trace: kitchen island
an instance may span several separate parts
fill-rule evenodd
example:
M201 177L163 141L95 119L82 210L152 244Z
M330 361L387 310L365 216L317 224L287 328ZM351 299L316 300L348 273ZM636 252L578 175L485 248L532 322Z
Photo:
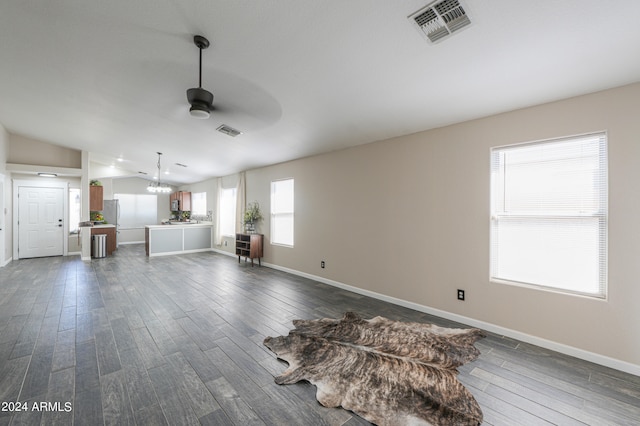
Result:
M207 222L201 223L186 222L182 224L175 223L163 225L149 225L145 226L145 245L146 255L150 257L207 251L212 250L212 224Z

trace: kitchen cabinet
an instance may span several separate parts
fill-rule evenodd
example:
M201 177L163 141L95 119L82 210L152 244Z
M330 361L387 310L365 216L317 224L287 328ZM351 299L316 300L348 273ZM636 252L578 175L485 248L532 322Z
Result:
M103 198L103 186L96 186L92 185L88 188L90 188L90 211L102 211L104 207Z
M106 234L106 253L108 257L115 251L117 247L116 234L116 229L114 225L99 225L91 228L91 235ZM92 246L92 252L93 250L93 244ZM93 256L93 253L90 254Z
M173 207L173 201L177 200L179 203L179 211L191 211L191 192L183 191L177 191L170 194L170 211L177 211Z

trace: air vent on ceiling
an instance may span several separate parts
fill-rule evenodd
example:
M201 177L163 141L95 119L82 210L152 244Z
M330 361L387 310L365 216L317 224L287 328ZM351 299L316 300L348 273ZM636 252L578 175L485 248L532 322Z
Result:
M455 32L469 25L471 22L466 12L458 0L444 0L430 4L409 16L409 17L418 27L421 32L433 43L440 41Z
M235 137L243 133L231 127L223 124L216 129L220 132L232 137Z

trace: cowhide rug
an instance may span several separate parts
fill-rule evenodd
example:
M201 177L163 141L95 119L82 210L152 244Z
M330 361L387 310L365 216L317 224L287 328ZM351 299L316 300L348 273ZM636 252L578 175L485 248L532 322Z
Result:
M399 322L380 317L364 320L354 313L347 312L342 319L293 320L295 328L286 336L265 338L264 344L280 358L289 364L289 368L274 380L279 384L292 384L305 379L317 387L316 397L321 404L328 407L343 407L378 425L479 425L483 418L481 409L471 394L457 379L457 367L478 357L480 353L473 343L486 335L478 329L453 329L440 327L430 324Z

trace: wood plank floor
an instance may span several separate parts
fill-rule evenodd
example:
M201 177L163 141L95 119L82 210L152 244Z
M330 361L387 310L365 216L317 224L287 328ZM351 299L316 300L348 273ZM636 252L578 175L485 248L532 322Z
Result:
M147 259L142 245L120 247L114 256L85 263L74 256L14 261L0 270L0 403L0 424L153 425L356 425L369 424L347 410L323 408L315 401L315 388L306 382L284 386L275 385L273 378L287 368L261 343L265 337L287 334L295 318L341 317L348 310L367 318L379 315L398 320L428 322L454 328L462 325L264 267L252 267L226 255L203 253ZM496 335L490 335L476 344L482 353L478 360L462 367L459 378L478 400L488 425L637 425L640 418L640 378ZM15 411L17 401L27 404L27 411Z

